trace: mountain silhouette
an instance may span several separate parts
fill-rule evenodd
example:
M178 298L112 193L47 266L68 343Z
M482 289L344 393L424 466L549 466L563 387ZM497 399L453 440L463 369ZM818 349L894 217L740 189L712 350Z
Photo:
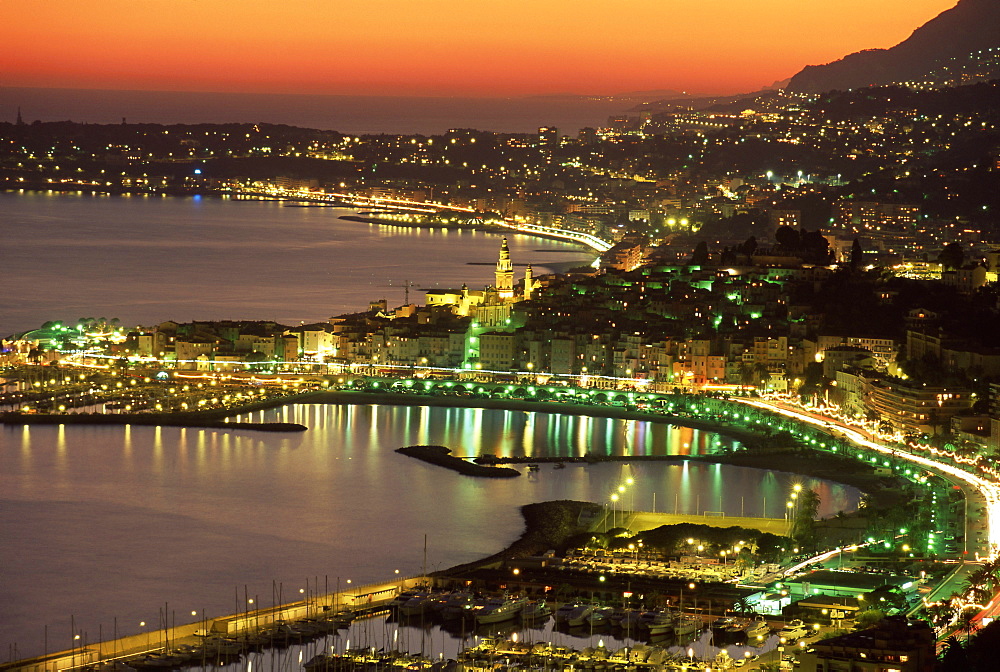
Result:
M960 64L972 54L1000 46L1000 0L960 0L956 6L943 12L914 31L908 39L889 49L874 49L857 52L831 63L806 67L791 78L787 90L800 93L816 93L836 89L849 89L913 81L922 81L954 59ZM995 55L1000 59L1000 50Z

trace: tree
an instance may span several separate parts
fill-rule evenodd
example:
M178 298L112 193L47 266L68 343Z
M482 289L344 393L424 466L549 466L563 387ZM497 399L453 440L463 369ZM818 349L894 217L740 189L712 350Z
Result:
M969 668L967 656L959 640L954 636L950 636L945 643L945 651L938 669L942 672L965 672Z
M754 381L758 388L766 388L770 380L770 373L766 364L762 362L756 362L752 368Z
M120 357L116 360L115 364L121 375L125 375L129 370L131 364L127 357Z
M815 518L819 509L820 499L818 493L812 490L802 490L797 498L791 536L800 547L812 547L816 542Z
M250 365L249 368L254 371L259 371L265 369L264 363L268 361L267 356L263 353L258 351L254 351L249 353L244 357L244 361Z
M786 226L779 226L775 233L774 237L777 243L782 247L789 250L797 250L801 244L801 237L798 231L793 228Z
M967 607L960 613L958 618L959 632L964 632L966 644L968 644L970 635L978 629L979 625L976 619L979 612L979 608Z
M704 265L709 262L710 258L706 241L699 241L692 254L691 260L691 264L696 265Z
M738 365L738 374L740 378L741 387L748 387L753 385L754 379L754 366L744 361Z
M856 270L864 266L864 252L858 238L855 238L853 241L849 259L851 268Z
M881 610L870 608L863 611L861 611L856 615L855 622L859 629L865 629L871 627L884 619L885 615Z
M745 242L736 248L736 251L751 258L758 247L758 243L755 236L750 236Z
M937 260L943 266L945 270L954 270L961 267L965 258L965 253L961 244L957 242L951 242L946 245L938 255Z

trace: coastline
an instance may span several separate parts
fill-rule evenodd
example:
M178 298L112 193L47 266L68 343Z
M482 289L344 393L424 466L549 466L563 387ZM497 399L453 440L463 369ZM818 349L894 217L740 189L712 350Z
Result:
M515 235L516 234L525 235L548 240L553 240L576 245L586 250L588 254L601 255L597 250L583 243L537 231L527 231L505 226L491 225L484 223L470 225L466 224L402 222L394 220L387 220L378 217L358 214L359 215L341 215L339 219L356 222L407 228L475 230L491 233Z
M870 498L873 506L891 506L896 499L891 485L894 479L876 476L871 466L858 460L804 448L770 449L767 444L768 436L741 428L687 417L631 411L618 407L592 407L574 404L558 404L517 400L425 397L413 395L344 391L325 391L304 394L298 401L305 403L456 407L522 411L631 420L682 426L711 432L734 439L746 448L737 452L700 455L606 456L497 458L495 464L542 463L562 462L569 463L625 462L653 461L681 463L687 461L725 464L794 474L832 481L855 488ZM476 455L456 456L471 459Z
M620 407L598 407L575 404L519 400L452 397L438 397L418 395L405 395L382 392L331 391L319 391L302 394L296 401L304 403L453 407L527 411L563 415L585 416L643 421L684 426L716 433L734 439L747 446L763 447L764 436L744 429L682 416L644 413L640 411L630 411ZM689 459L687 455L680 459Z
M555 546L554 542L560 540L569 529L565 526L579 518L572 513L574 507L587 505L573 502L540 502L520 507L522 525L497 552L487 555L489 549L479 548L484 557L458 565L445 564L441 574L470 571L511 559L538 555ZM482 400L448 397L439 399L408 395L375 394L362 392L310 392L257 403L257 409L264 406L277 407L290 403L394 404L402 406L423 405L454 406L487 406L497 408L509 407L516 404L494 400ZM609 417L622 417L629 416L644 420L666 423L692 420L685 418L654 417L616 407L604 407L592 408L562 404L537 402L524 405L540 412L559 413L571 410L577 415L594 414ZM772 463L769 467L787 470L782 455L772 455L759 458ZM726 456L707 456L703 458L689 458L685 456L666 456L666 460L703 459L707 461L726 460ZM250 410L245 407L210 412L229 416ZM710 430L711 423L697 422Z
M237 408L183 413L91 414L0 414L0 424L156 425L275 431L307 431L308 427L291 423L262 423L227 421L239 415L296 403L311 404L453 407L519 411L640 421L688 427L721 435L740 442L745 448L736 452L699 455L591 455L567 457L496 457L494 464L634 462L648 461L671 462L694 461L725 464L790 473L833 481L856 488L872 497L887 489L883 478L874 476L871 467L855 460L801 448L775 450L768 447L766 435L717 422L675 415L646 413L617 407L595 407L583 405L520 400L422 396L377 392L324 390L306 392L261 401ZM480 456L456 454L453 449L450 456L454 460L469 460Z

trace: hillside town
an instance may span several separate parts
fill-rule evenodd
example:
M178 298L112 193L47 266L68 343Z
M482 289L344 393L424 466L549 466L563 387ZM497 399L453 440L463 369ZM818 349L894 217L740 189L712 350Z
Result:
M855 661L879 649L834 625L832 613L860 612L865 599L890 600L897 620L863 623L901 647L877 669L928 670L935 651L928 627L904 619L919 611L943 638L992 618L997 566L986 513L993 510L1000 440L1000 293L1000 232L995 214L1000 206L999 84L994 81L947 88L894 86L812 95L773 91L734 101L705 101L664 111L637 110L569 137L548 126L531 135L455 129L439 136L346 136L334 132L252 124L177 126L14 122L0 125L0 188L278 200L310 207L351 207L350 219L379 225L486 229L498 235L493 283L420 291L407 285L401 297L373 296L369 306L316 323L292 325L260 319L123 324L118 318L59 318L2 340L4 422L65 421L71 415L179 416L199 410L224 414L296 398L302 391L416 394L457 405L491 401L562 403L750 432L785 459L805 447L829 460L846 455L864 463L867 476L894 480L899 498L842 539L821 540L796 533L799 490L788 496L787 542L769 540L771 553L737 564L749 544L737 540L673 539L659 556L626 525L606 524L560 557L532 555L498 563L486 584L530 592L561 582L589 592L630 593L634 584L667 582L683 601L684 586L749 582L756 612L817 624L800 659L772 655L772 669L821 660ZM518 262L505 237L527 233L571 240L600 254L596 262L554 272ZM829 571L829 558L878 547L871 572L866 559ZM612 519L637 513L612 504Z

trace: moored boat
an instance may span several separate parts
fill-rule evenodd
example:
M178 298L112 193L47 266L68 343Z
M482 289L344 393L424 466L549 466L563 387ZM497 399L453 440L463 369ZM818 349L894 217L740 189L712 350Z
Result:
M704 626L704 622L700 617L688 614L682 614L677 620L673 627L675 636L681 637L695 633Z
M568 617L578 605L575 603L563 603L555 612L555 617L556 623L564 623Z
M759 637L763 638L768 636L770 633L770 627L766 620L760 619L756 619L746 626L744 630L748 641L752 642Z
M607 626L611 627L611 619L615 611L612 607L603 607L601 608L595 608L589 616L588 621L591 627L595 628L599 628Z
M639 623L639 627L646 630L651 637L672 633L677 622L676 616L672 613L664 611L656 611L652 612L646 612L640 616Z
M553 608L543 600L535 602L529 602L525 604L521 611L521 617L524 622L539 622L547 619L553 614Z
M411 617L423 615L429 610L432 599L429 594L422 593L415 595L398 607L398 612L400 616L407 617Z
M441 619L446 622L455 621L471 616L475 601L473 595L466 593L452 593L445 601L441 609L440 614Z
M506 598L491 600L486 603L476 614L476 620L479 625L498 623L513 619L518 616L524 605L527 601L527 598Z
M587 623L587 619L594 610L593 605L579 605L566 616L566 624L570 627L580 627Z

